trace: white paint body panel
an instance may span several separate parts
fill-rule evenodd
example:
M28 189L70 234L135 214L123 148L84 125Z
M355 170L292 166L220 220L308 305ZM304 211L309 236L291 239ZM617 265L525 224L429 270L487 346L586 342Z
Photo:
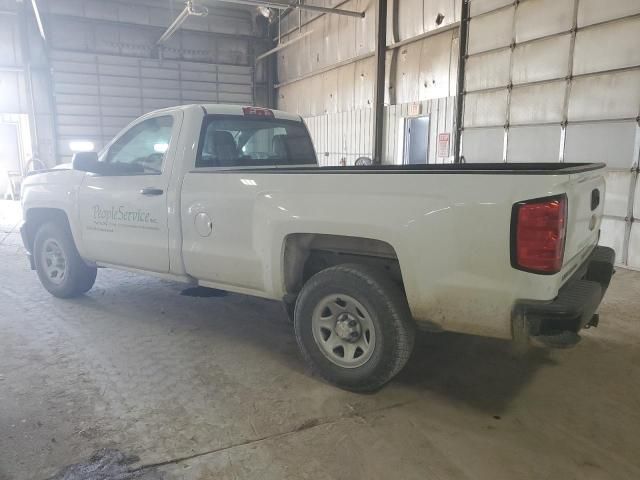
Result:
M143 270L233 291L281 300L286 295L283 262L285 240L289 235L304 233L329 234L373 239L388 243L397 254L410 308L416 320L426 321L448 330L510 339L513 303L520 299L548 301L555 298L560 287L596 244L603 204L593 213L589 206L591 190L599 188L604 199L604 170L572 174L520 174L420 172L338 171L283 169L193 169L204 111L201 106L190 106L161 112L180 112L182 120L178 138L170 146L163 176L166 205L162 235L153 246L154 251L166 241L166 255L150 255L142 266L129 258L126 249L140 253L141 237L123 232L112 242L100 242L99 251L85 232L91 220L87 215L95 200L87 190L79 202L78 193L91 174L70 170L30 176L25 183L23 209L54 207L66 212L80 253L85 259L118 268ZM510 267L510 221L514 202L566 193L569 203L568 230L563 271L554 275L534 275ZM133 190L149 186L146 174L127 178L126 189ZM240 107L204 106L209 113L242 114ZM203 218L211 220L211 234L202 235L203 227ZM124 187L122 183L111 193L116 204ZM276 112L276 118L300 119L294 116ZM589 229L592 213L598 218L595 228ZM99 194L109 196L110 191L105 184Z

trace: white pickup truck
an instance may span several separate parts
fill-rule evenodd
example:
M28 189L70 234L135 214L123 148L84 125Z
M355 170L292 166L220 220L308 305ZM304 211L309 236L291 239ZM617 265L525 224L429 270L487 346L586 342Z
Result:
M598 245L605 187L603 164L466 164L319 168L308 132L300 116L260 108L216 105L189 105L152 112L133 122L99 153L76 153L71 168L52 170L30 176L24 183L22 239L44 288L57 297L73 297L91 289L99 267L113 267L214 288L283 301L293 319L296 337L305 358L323 378L344 388L362 392L377 389L399 372L412 352L415 329L461 332L553 347L568 347L578 342L580 329L598 324L597 308L613 274L614 251Z

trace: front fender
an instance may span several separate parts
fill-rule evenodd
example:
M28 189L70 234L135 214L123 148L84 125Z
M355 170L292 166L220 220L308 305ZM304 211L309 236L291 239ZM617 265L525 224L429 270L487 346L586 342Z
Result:
M22 187L22 204L23 220L27 226L31 225L35 228L28 228L27 232L35 236L36 223L46 221L50 218L55 219L56 215L63 214L66 218L75 243L80 255L84 257L84 252L78 213L78 189L86 173L74 170L53 170L27 177ZM46 213L51 210L51 217Z

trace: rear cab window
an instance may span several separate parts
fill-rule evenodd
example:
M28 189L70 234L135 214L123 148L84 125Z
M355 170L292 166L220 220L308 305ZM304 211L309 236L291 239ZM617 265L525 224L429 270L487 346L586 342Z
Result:
M271 166L318 165L311 139L305 125L301 122L274 118L273 116L237 115L219 115L211 114L204 118L195 168L218 167L267 167Z

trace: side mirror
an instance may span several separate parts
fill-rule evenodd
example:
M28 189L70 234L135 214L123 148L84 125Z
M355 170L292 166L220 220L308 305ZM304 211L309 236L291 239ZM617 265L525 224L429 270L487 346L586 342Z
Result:
M72 160L72 168L76 170L97 173L100 167L98 159L98 156L96 152L78 152L73 155Z

